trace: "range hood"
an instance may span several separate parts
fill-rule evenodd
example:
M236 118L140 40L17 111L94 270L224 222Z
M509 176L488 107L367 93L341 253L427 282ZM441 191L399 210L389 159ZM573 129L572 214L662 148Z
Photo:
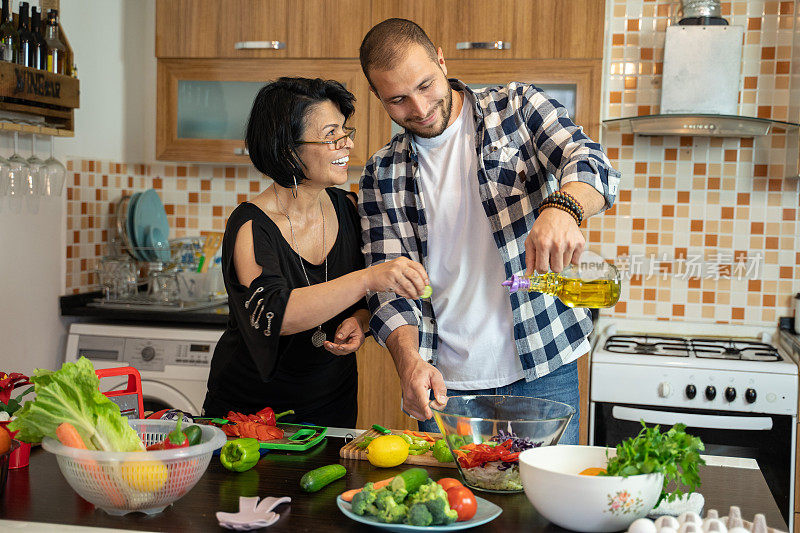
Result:
M733 115L705 114L660 114L604 120L603 125L610 131L648 136L666 135L685 136L730 137L751 137L767 135L774 129L793 130L800 128L800 124L786 122L768 119Z

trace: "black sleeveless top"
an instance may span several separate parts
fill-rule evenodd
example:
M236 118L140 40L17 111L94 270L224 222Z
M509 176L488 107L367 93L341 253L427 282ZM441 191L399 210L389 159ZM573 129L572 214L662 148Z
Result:
M252 413L269 406L276 412L292 409L297 413L280 421L354 428L357 414L357 371L355 353L337 357L323 348L315 348L310 339L316 328L291 335L279 336L286 305L292 289L307 287L301 261L312 285L325 282L325 264L315 265L300 258L283 236L275 223L256 205L246 202L239 205L229 217L222 245L222 265L230 312L227 328L217 345L213 356L204 411L205 416L222 417L230 410ZM356 209L343 190L332 187L327 189L337 215L339 228L336 240L327 257L328 281L365 267L360 248L360 224ZM240 226L252 220L255 260L262 268L262 274L247 287L238 282L233 260L234 246ZM367 308L364 298L321 326L328 339L333 339L337 326L359 308Z

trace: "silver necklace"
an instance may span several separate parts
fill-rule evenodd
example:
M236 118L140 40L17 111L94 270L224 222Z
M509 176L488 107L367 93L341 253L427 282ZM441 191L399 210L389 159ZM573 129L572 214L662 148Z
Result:
M308 286L311 286L310 280L305 270L302 257L299 253L299 249L296 243L295 236L290 218L287 211L279 198L276 188L273 188L277 200L283 213L289 224L293 248L298 256L302 270L306 279ZM326 335L320 324L312 335L311 340L313 346L319 348L323 346L327 339ZM324 210L320 199L320 206L322 218L322 250L324 255L326 250L325 245L325 223ZM325 265L325 282L328 281L327 255L325 255L324 263Z

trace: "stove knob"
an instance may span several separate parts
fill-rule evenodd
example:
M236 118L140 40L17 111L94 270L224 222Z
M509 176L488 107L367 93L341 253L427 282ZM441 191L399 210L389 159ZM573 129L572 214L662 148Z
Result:
M697 391L695 385L690 384L686 386L685 393L687 398L690 399L694 399L696 396Z
M735 400L736 396L736 392L735 388L731 387L727 387L725 390L725 398L728 402L732 402Z
M716 390L714 386L707 386L705 390L705 395L708 400L714 400L716 396Z
M144 361L149 361L153 360L156 354L154 348L150 346L147 346L141 350L141 356Z
M659 397L664 398L669 397L672 393L671 385L667 382L661 382L658 387L658 393Z
M748 388L745 393L745 399L747 403L751 403L751 404L755 402L757 398L757 394L755 390L756 389Z

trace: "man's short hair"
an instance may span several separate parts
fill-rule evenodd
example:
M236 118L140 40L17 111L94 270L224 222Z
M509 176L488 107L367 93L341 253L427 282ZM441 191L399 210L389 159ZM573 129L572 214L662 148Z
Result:
M298 142L305 132L308 115L314 105L328 100L338 107L346 120L353 114L355 97L338 81L295 77L282 77L277 80L269 83L260 90L255 98L246 128L245 143L251 160L256 169L274 180L277 184L287 188L293 187L294 178L299 185L306 178L297 152Z
M423 47L432 61L437 61L437 50L428 36L421 27L412 21L400 18L390 18L379 23L370 29L362 41L360 48L360 61L364 74L370 82L369 71L374 70L392 70L405 57L410 47L415 44Z

